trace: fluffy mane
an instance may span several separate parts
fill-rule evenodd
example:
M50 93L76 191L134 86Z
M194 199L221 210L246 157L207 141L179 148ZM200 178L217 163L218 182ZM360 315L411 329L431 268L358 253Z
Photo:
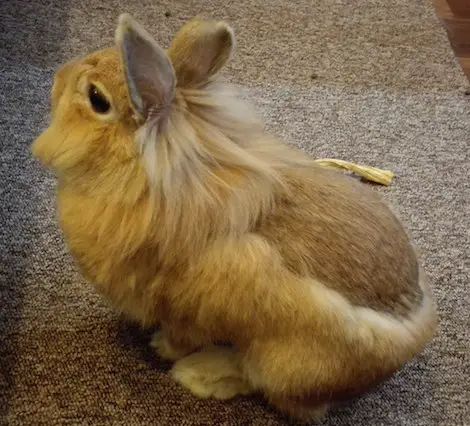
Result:
M202 247L208 238L213 238L220 234L237 236L249 231L272 207L277 192L286 190L282 169L294 166L311 165L311 160L280 143L265 131L263 122L259 119L250 104L242 99L235 87L214 80L200 89L177 89L175 99L166 122L159 132L151 120L144 123L136 133L136 142L141 152L148 178L150 193L161 228L165 230L164 247L175 246L175 241L181 241L181 249L190 244L192 250Z

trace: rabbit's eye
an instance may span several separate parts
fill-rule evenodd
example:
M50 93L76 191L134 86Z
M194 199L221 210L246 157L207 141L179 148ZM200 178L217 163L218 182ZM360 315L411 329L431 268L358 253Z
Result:
M88 96L93 110L99 114L103 114L108 113L111 107L110 103L98 88L94 84L90 84L88 92Z

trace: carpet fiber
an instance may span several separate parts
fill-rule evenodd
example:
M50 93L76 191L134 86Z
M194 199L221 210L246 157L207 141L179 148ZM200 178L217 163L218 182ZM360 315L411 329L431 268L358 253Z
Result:
M240 0L231 3L220 0L105 1L87 0L9 0L0 3L0 425L282 425L286 422L261 400L243 397L226 403L196 399L173 383L167 375L169 365L160 361L147 346L148 335L116 317L77 272L57 228L54 205L54 179L31 158L28 146L47 124L52 71L66 59L112 43L118 13L128 11L141 21L165 47L178 27L194 15L201 13L230 21L238 37L237 54L225 73L232 81L243 84L273 130L316 157L335 157L391 169L397 174L390 188L378 188L402 219L419 248L440 310L440 332L423 353L377 390L329 413L325 425L350 425L470 425L470 319L469 265L470 237L470 97L465 95L466 81L429 3L423 0L317 0Z

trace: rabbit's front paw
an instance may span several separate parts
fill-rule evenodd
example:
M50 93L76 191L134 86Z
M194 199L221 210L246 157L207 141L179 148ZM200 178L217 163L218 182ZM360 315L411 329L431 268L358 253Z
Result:
M176 347L168 338L165 333L161 329L153 334L149 343L151 347L155 349L157 353L162 359L170 361L176 361L186 356L189 352L189 351Z
M194 353L183 358L176 362L171 371L172 378L181 385L189 390L196 396L202 398L209 398L211 397L222 400L226 400L234 397L240 394L245 395L251 393L252 389L248 382L244 380L239 362L238 355L230 349L213 346L201 351Z

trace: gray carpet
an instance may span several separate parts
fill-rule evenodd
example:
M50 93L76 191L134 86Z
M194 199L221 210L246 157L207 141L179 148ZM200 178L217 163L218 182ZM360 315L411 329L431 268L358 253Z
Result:
M117 15L124 10L133 13L165 46L178 27L198 12L229 20L238 35L238 53L225 74L234 81L245 85L271 128L316 157L335 157L391 169L398 174L390 188L378 188L403 220L419 247L436 297L441 318L439 334L423 353L379 389L329 414L326 425L450 425L470 425L470 293L469 289L470 213L470 97L465 95L466 82L432 9L424 0L363 0L359 1L311 0L239 0L231 4L220 0L175 0L128 2L123 1L13 0L0 2L0 377L0 425L280 425L286 422L260 400L244 397L226 403L196 400L167 377L168 364L159 361L146 345L147 333L127 324L112 313L77 272L56 226L54 206L54 180L31 159L28 146L46 124L52 71L63 61L112 42Z

